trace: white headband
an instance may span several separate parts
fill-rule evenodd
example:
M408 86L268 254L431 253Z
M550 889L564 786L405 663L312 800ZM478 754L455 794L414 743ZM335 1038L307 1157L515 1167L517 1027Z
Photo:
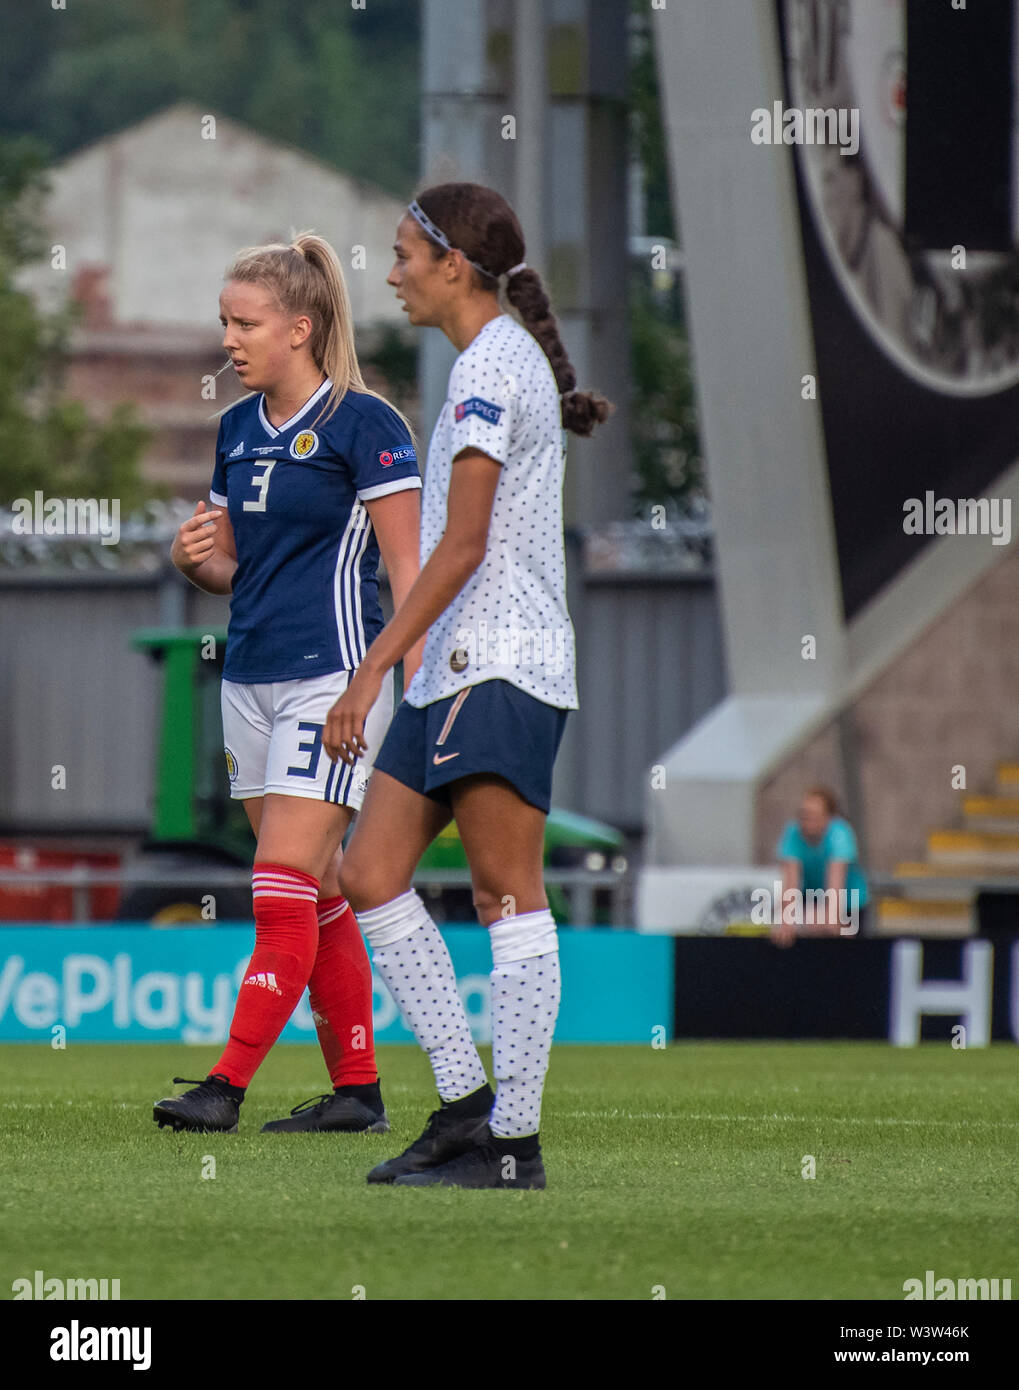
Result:
M472 260L459 248L453 247L443 232L427 215L415 199L409 205L408 210L427 234L447 250L458 250L473 267L489 278L498 279L499 276ZM527 268L526 262L522 262L505 272L508 278Z
M429 217L415 200L410 203L408 210L430 237L449 251L458 250L473 267L489 278L497 279L498 277L470 258L459 248L453 247L445 235Z

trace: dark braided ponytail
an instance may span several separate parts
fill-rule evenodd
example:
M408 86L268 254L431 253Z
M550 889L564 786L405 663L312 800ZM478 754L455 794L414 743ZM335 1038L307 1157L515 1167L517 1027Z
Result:
M500 277L524 261L525 249L522 228L512 208L498 192L483 185L468 183L447 183L431 187L418 195L415 202L455 249L459 249L472 264L472 275L477 288L496 293ZM517 270L505 283L506 298L519 315L524 326L539 342L551 365L561 396L562 424L569 432L586 437L614 411L614 405L598 393L576 390L576 374L560 338L557 322L540 275L528 266ZM432 250L437 260L447 253L446 248L433 239Z
M561 393L563 427L580 436L590 436L595 426L607 419L614 406L600 394L576 390L576 374L560 338L557 321L552 313L549 298L538 272L528 267L514 274L507 282L505 292L508 300L518 312L524 325L538 341L548 357Z

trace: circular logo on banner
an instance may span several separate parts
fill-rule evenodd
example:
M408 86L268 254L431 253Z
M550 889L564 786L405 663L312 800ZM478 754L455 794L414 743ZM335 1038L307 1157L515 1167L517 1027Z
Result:
M391 452L387 450L380 453L379 458L380 464L384 467L390 466L393 462L393 456Z
M293 458L298 459L305 458L316 452L319 445L319 438L313 430L304 430L296 435L290 446L290 453Z
M749 888L734 888L713 901L702 914L696 926L696 933L700 935L748 935L765 934L756 926L754 918L755 900L753 890Z
M848 304L888 359L922 386L946 396L983 397L1011 389L1019 383L1019 305L1013 289L1019 269L1017 248L980 251L960 244L937 248L920 246L914 233L906 234L907 139L906 0L783 0L782 11L788 54L786 65L791 106L775 124L784 124L791 113L815 121L806 137L793 139L808 206L829 266ZM830 139L828 125L821 126L822 139L812 139L821 118L850 121ZM943 198L968 197L946 183ZM790 128L786 126L775 143L790 144Z
M225 757L229 781L232 783L236 780L238 773L238 765L235 756L229 748L225 748Z

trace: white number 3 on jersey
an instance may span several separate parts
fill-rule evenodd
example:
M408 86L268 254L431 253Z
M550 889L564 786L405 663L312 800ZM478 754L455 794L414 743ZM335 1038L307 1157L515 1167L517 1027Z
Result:
M278 460L271 460L263 463L261 474L253 471L251 482L253 486L257 486L259 490L258 500L254 501L243 501L243 511L264 512L266 509L266 502L269 483L272 471Z

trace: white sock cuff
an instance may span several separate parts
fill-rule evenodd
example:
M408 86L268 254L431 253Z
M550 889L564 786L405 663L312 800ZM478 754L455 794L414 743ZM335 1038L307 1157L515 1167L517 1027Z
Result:
M489 930L494 965L502 965L521 960L539 957L557 951L558 941L555 921L549 909L545 909L500 920L490 925Z
M431 920L426 908L418 893L412 889L387 903L375 908L357 913L357 919L363 933L373 949L385 948L403 940Z

